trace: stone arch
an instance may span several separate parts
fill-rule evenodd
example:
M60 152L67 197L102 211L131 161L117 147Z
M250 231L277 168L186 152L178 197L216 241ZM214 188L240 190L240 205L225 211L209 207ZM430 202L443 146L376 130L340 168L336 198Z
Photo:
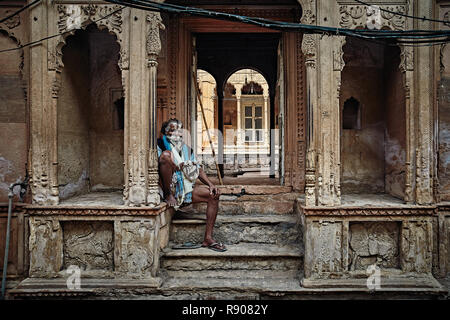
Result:
M118 64L121 69L127 69L128 57L127 50L124 46L122 38L122 18L123 10L118 5L108 6L110 5L101 6L89 4L90 5L70 5L78 7L81 13L79 17L81 23L77 26L70 30L67 29L67 25L69 5L58 5L57 9L59 16L57 23L59 30L59 32L63 34L53 42L53 49L49 49L49 70L61 71L61 68L64 67L62 60L62 49L66 44L67 38L74 35L77 30L86 30L90 25L94 24L100 31L107 30L109 34L113 35L116 42L119 46L119 51L120 55ZM106 15L108 18L103 20ZM115 10L117 12L111 15Z

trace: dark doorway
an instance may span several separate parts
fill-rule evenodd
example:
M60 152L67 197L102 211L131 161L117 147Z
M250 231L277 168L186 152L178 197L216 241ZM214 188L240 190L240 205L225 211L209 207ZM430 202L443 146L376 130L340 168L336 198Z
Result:
M281 37L281 33L198 33L194 35L196 39L197 63L197 68L204 70L211 74L217 82L217 102L218 125L217 129L224 135L224 99L226 88L227 79L235 72L242 69L252 69L262 74L267 81L269 89L270 111L270 133L275 127L275 121L276 117L274 105L276 81L277 81L278 45ZM271 143L270 153L271 163L269 177L275 178L274 160L278 161L275 157L275 144ZM223 139L219 139L217 153L219 159L224 159L224 150ZM223 161L218 161L223 163L219 165L222 177L225 175ZM275 140L270 137L271 141Z

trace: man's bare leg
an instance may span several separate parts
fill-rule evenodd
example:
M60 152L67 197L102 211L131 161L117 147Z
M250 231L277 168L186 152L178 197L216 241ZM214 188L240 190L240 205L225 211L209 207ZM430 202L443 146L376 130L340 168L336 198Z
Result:
M173 174L175 170L175 165L173 161L171 152L167 150L163 151L159 159L159 170L160 176L162 183L162 187L164 195L164 198L167 202L169 206L175 206L177 203L175 198L171 191L170 186L172 179Z
M219 197L210 194L210 189L206 186L195 186L192 196L192 202L194 203L203 202L207 202L206 217L206 226L204 240L201 246L208 246L217 242L213 238L212 234L218 211ZM217 248L221 249L224 247L220 246Z

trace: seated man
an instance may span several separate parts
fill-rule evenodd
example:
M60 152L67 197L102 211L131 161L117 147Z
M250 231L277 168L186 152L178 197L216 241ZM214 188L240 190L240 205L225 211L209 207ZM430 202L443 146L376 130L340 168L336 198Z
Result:
M176 119L171 119L163 124L161 130L162 138L158 139L159 175L160 173L160 193L163 199L167 201L168 205L177 208L183 204L203 202L207 202L206 217L206 227L204 239L202 246L213 250L222 252L227 250L224 245L215 241L212 236L213 229L217 215L220 192L218 188L211 182L196 160L192 149L183 143L183 138L181 134L182 122ZM197 177L207 186L195 186L195 181Z

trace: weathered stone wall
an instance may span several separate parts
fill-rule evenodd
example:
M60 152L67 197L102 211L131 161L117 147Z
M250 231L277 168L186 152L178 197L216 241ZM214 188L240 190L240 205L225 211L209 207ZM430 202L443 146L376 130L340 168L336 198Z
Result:
M23 64L23 51L17 50L0 54L0 128L0 202L7 202L7 198L9 185L14 182L21 180L25 177L27 157L27 136L26 113L26 101L25 97L26 87L26 83L23 78L22 72ZM7 33L0 30L0 50L14 48L18 46L17 44ZM20 192L17 187L16 193Z
M365 270L371 265L376 264L384 268L399 268L399 246L400 224L395 222L352 222L349 227L349 270Z
M122 188L124 183L123 165L124 159L124 150L123 135L124 131L113 127L115 113L114 112L114 100L119 98L122 87L120 72L118 65L119 55L119 46L114 37L105 30L101 31L95 29L89 33L90 91L90 144L91 155L90 160L90 178L91 188L106 186L104 187Z
M438 155L438 168L439 190L441 200L446 201L450 200L450 47L446 46L442 51L442 66L444 67L441 79L438 85L438 124L439 128L438 135L439 142Z
M405 93L403 75L399 67L400 61L400 49L396 47L387 47L385 52L384 85L384 98L385 96L384 110L386 122L385 143L385 192L399 198L403 199L405 195L405 166L406 134Z
M342 193L373 193L384 192L384 137L385 127L383 95L383 47L365 42L357 41L348 39L344 49L344 57L346 64L342 72L342 80L340 102L342 111L345 101L353 97L359 101L361 114L360 129L343 129L341 124L341 160L342 166L341 187Z
M89 185L89 127L88 118L91 107L89 96L89 53L87 44L88 38L86 33L78 31L75 35L67 38L66 43L62 50L64 67L61 73L61 85L60 94L58 100L58 177L60 198L64 199L77 194L87 192Z

